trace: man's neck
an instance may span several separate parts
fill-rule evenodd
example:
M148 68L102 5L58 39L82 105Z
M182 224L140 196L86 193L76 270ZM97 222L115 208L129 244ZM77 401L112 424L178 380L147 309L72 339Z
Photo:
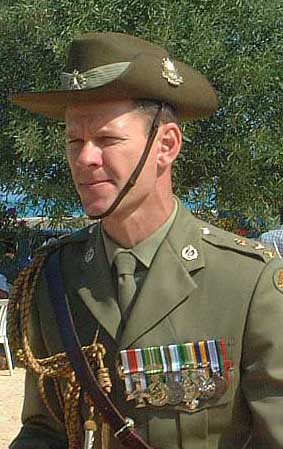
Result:
M175 200L173 196L167 201L153 205L146 213L143 208L139 208L133 212L132 212L127 215L119 216L119 214L105 218L102 223L103 228L110 238L116 242L122 247L127 248L131 248L135 246L146 239L151 235L168 220L174 209L175 205Z

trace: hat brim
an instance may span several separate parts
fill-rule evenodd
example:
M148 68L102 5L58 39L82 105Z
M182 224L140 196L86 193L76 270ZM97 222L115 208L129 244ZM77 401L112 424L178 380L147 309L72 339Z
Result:
M172 86L162 75L160 59L150 55L142 54L130 63L128 69L115 79L104 85L90 89L58 90L43 92L28 92L16 94L11 97L11 102L34 113L38 113L59 120L64 120L66 109L69 105L130 99L145 99L161 101L172 105L181 121L208 117L218 109L218 103L216 93L206 78L191 67L178 61L174 63L178 73L182 76L183 82L177 86Z

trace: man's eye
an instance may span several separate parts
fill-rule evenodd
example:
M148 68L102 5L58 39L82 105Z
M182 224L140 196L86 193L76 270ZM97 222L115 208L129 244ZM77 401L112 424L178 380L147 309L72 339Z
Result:
M116 137L112 136L104 136L99 139L102 146L109 146L114 145L120 142L120 139Z
M71 150L74 149L79 148L83 145L83 141L80 139L71 139L66 141L66 146L67 150Z

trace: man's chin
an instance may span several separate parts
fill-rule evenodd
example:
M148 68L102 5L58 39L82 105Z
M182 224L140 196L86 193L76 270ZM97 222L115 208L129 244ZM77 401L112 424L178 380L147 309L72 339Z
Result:
M106 212L110 208L111 204L107 205L92 204L90 205L83 205L86 215L90 218L98 218Z

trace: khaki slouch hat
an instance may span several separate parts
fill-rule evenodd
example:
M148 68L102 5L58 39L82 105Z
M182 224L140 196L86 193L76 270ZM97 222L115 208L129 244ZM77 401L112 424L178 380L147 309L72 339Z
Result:
M214 113L217 108L217 97L213 88L207 79L200 73L188 65L171 58L166 50L149 42L127 34L110 32L102 33L91 32L82 35L71 43L68 54L66 68L61 77L61 89L44 92L27 92L16 94L10 98L12 102L32 112L42 114L55 119L64 119L66 107L73 104L90 103L115 100L132 99L154 100L170 104L174 107L180 120L189 120L206 117Z

